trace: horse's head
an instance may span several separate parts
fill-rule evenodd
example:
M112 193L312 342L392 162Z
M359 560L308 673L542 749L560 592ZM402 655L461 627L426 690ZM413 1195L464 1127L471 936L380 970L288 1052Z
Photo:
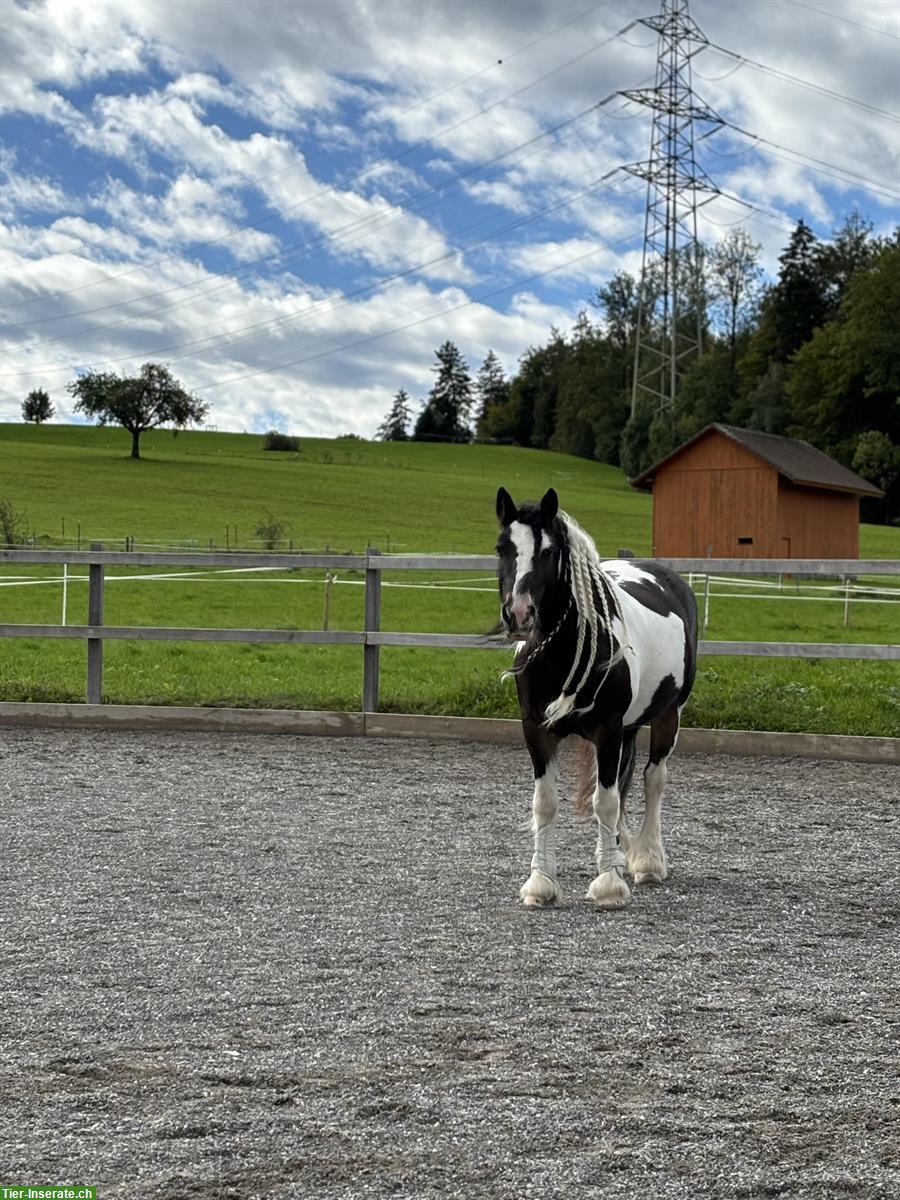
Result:
M496 511L501 530L497 544L499 586L501 601L501 618L508 637L525 638L536 629L546 628L551 609L555 610L560 581L561 525L557 518L558 500L556 493L551 487L538 504L526 503L518 507L502 486L497 492Z

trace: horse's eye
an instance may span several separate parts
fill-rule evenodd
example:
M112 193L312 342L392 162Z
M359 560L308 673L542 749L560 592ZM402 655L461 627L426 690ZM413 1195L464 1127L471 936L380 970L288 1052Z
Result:
M549 559L552 555L552 548L546 547L541 550L540 555L541 559Z

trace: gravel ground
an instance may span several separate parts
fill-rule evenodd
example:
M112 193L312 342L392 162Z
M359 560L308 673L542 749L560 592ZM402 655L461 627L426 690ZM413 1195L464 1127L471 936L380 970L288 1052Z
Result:
M664 885L639 889L629 910L600 914L581 899L591 877L592 831L563 810L559 855L565 903L552 910L522 910L516 899L530 860L528 761L524 750L458 743L0 729L0 806L6 843L0 908L0 1183L96 1183L101 1199L455 1197L477 1200L535 1197L895 1197L900 1194L897 887L900 772L897 768L794 760L675 756L664 815L672 877Z

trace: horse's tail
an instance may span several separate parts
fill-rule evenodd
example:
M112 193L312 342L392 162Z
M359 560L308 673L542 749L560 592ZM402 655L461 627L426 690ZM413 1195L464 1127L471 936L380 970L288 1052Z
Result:
M574 806L576 816L582 819L589 819L592 814L592 799L597 783L597 758L595 746L590 742L582 739L579 743L576 753L576 784ZM620 800L623 805L631 783L635 766L637 729L624 734L618 781Z

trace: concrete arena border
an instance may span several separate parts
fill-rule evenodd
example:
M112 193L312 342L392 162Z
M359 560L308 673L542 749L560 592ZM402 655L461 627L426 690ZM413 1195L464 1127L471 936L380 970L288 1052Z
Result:
M0 726L46 728L279 734L347 737L383 737L462 740L515 745L522 744L521 726L517 720L409 714L193 707L0 702ZM798 757L900 765L900 738L715 729L683 728L679 737L679 752L691 754L729 754L739 756ZM638 746L645 749L647 733L644 729Z

